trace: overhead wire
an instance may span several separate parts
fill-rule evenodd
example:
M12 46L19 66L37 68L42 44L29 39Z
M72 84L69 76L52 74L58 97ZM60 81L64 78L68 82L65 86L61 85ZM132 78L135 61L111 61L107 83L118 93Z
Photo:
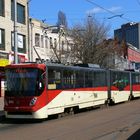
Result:
M140 6L140 1L138 0L137 1L137 2Z
M115 15L118 15L117 14L108 9L107 9L96 3L90 0L84 0L87 1L89 3L98 7L111 14L115 17L118 17ZM120 18L126 20L127 22L131 22L133 21L127 18L125 18L121 13L121 16L118 16Z

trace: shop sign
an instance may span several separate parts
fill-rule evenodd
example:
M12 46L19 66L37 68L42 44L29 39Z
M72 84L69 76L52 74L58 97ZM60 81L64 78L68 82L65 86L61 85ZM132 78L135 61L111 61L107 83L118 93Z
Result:
M22 35L18 35L18 48L22 48L23 50L23 36Z
M7 59L0 59L0 66L4 67L5 66L9 64L9 60Z

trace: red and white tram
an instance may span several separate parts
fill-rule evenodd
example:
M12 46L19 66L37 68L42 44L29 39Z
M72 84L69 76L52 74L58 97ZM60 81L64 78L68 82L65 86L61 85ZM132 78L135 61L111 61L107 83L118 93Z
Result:
M5 92L5 106L4 104L5 116L8 118L30 118L41 119L46 118L50 115L58 114L66 112L70 112L71 110L97 106L111 102L116 103L127 101L131 97L140 97L140 73L120 71L108 70L94 68L74 66L67 66L60 64L48 64L26 63L24 64L15 64L7 66L5 69L7 85L7 89Z

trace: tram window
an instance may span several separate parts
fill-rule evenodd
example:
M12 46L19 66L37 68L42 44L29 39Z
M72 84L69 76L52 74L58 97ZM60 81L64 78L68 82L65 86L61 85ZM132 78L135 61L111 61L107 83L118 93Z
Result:
M123 90L125 86L126 87L130 82L129 77L129 73L123 72L112 72L111 77L111 84L112 86L116 86L116 87L120 89L118 90Z
M92 87L92 72L86 72L85 75L85 87Z
M76 82L75 87L77 88L84 87L84 72L82 71L76 71Z
M116 72L111 72L111 85L114 86L112 85L116 86L117 85L120 78L119 74Z
M136 73L133 73L132 76L132 83L135 84L140 84L140 74Z
M41 69L39 72L39 76L37 82L37 87L39 90L38 94L40 95L42 92L45 86L45 77L46 79L45 74ZM41 75L41 76L40 77L40 75Z
M94 87L105 86L107 85L106 73L104 72L96 71L95 73L94 71L93 82Z
M48 72L48 89L61 89L62 88L62 84L61 80L62 74L61 70L49 69Z
M74 72L73 71L65 70L63 72L63 87L66 88L73 88L74 86Z

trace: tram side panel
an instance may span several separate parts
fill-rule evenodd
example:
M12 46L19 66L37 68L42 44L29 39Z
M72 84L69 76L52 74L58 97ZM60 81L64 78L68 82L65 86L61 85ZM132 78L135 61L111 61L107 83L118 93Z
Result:
M101 72L97 71L74 71L62 70L64 71L60 70L56 69L58 70L49 70L48 74L49 78L48 87L48 94L47 92L48 98L48 102L47 107L46 105L48 115L50 115L65 112L63 111L67 108L75 107L78 107L79 109L84 108L95 106L103 104L107 101L108 96L107 91L107 78L106 71ZM63 74L63 76L61 76L61 74L62 72Z
M85 89L85 91L80 89L75 89L77 90L73 90L65 91L67 90L62 91L52 100L51 100L47 106L47 110L49 115L54 114L60 113L64 112L64 109L72 107L78 107L80 109L95 106L104 104L107 99L107 91L100 91L100 92L95 89ZM50 98L52 97L51 92L48 92L49 99Z
M110 73L110 87L111 85L110 89L111 99L114 103L118 103L126 101L128 101L130 96L130 72L122 71L115 71L111 70Z
M132 77L131 75L132 79L132 97L137 98L135 97L140 97L140 73L136 72L132 72Z

